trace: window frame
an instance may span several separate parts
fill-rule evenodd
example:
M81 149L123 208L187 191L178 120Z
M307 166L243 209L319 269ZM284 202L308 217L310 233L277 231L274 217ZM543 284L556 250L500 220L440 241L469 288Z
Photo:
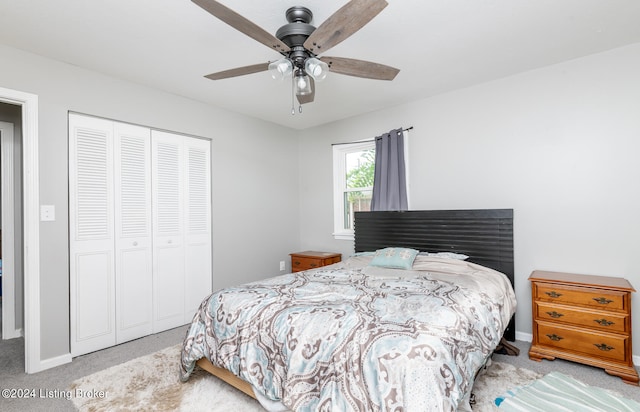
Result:
M345 229L343 224L345 213L344 194L350 191L373 190L373 187L357 188L347 189L346 184L346 158L347 154L364 151L372 149L375 150L375 140L368 140L359 142L339 144L333 145L333 183L334 205L334 228L333 235L336 240L354 240L354 229Z

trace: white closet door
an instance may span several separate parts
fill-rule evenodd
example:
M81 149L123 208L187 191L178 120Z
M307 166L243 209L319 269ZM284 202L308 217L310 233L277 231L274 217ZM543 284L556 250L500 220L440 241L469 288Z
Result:
M71 114L69 118L69 134L70 202L69 206L70 242L70 297L71 355L76 356L116 344L114 296L115 288L114 263L113 180L113 142L112 123L105 120Z
M152 308L153 296L152 261L151 176L151 133L149 128L114 122L115 160L114 166L115 190L115 260L117 344L152 334Z
M185 138L185 145L186 165L185 224L186 228L185 245L186 262L185 281L185 314L184 323L190 322L201 302L212 291L212 271L211 264L212 260L211 221L211 163L210 159L211 147L211 141L193 138Z
M154 299L154 317L153 330L156 332L179 326L184 324L185 259L184 246L184 187L185 183L184 168L183 136L153 130L152 135L152 179L153 215L153 277Z

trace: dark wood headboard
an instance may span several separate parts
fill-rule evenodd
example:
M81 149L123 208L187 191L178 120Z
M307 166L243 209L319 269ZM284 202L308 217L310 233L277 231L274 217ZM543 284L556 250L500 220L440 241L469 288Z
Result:
M355 238L355 252L373 251L387 247L406 247L428 252L448 251L469 255L468 261L488 267L504 273L514 286L513 216L513 209L481 209L479 210L449 210L386 212L356 212L354 224ZM513 317L505 333L505 339L515 341L515 321Z

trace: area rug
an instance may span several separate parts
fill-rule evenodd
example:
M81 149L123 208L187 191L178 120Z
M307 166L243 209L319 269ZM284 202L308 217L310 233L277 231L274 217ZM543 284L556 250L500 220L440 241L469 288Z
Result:
M257 401L198 368L186 383L181 383L178 378L178 368L180 352L180 344L155 353L132 360L74 381L69 389L74 393L85 394L80 397L73 396L73 402L77 409L84 412L117 411L225 411L242 412L265 411ZM499 411L493 401L512 387L529 383L542 376L535 372L503 363L493 362L477 379L473 390L474 398L473 411Z
M633 400L627 399L612 391L588 385L562 373L554 371L531 383L515 387L496 399L500 409L506 412L529 411L579 411L636 412L640 411L640 403Z

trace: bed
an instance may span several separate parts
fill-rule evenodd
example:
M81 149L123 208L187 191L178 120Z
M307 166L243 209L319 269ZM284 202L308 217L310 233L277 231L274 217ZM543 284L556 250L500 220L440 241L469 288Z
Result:
M475 375L489 358L502 337L514 340L515 297L513 290L513 211L509 209L477 210L385 212L362 212L355 215L355 255L339 263L312 270L288 274L214 292L202 302L185 337L181 355L181 380L187 380L196 364L258 400L268 410L314 410L362 411L366 410L445 411L466 410Z

